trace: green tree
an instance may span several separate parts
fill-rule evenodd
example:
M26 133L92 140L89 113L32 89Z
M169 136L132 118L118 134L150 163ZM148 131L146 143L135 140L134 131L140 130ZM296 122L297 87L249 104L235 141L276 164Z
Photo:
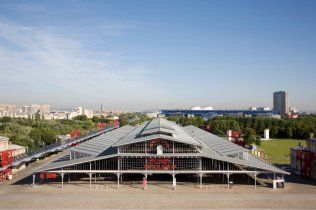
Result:
M250 128L246 128L245 133L243 138L244 138L245 143L249 145L252 144L257 144L257 137L255 132L254 129Z
M5 116L1 118L0 117L0 122L4 123L8 123L12 121L12 118L10 117Z
M30 133L30 135L29 135L32 140L33 138L34 143L36 147L39 147L43 145L42 137L42 133L40 129L38 128L33 128Z
M35 114L35 120L40 120L41 118L40 111L38 110Z
M73 120L84 121L86 121L90 119L85 115L79 115L75 117L74 116Z

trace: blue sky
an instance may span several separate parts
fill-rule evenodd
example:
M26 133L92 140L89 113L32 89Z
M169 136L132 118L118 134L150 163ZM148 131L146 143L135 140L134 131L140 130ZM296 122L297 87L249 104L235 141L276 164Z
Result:
M195 105L210 105L216 108L245 108L251 106L271 106L273 91L288 90L291 105L304 110L316 110L316 90L315 86L316 70L316 1L267 0L195 1L131 0L121 1L4 1L0 1L0 71L1 75L0 92L1 103L25 104L30 103L48 103L55 107L72 107L80 105L86 107L97 108L102 104L107 108L135 110L188 107Z

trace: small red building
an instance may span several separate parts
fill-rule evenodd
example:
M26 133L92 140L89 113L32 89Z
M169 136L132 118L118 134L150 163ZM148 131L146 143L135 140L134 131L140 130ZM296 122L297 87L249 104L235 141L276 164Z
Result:
M311 138L313 139L307 139L306 142L307 147L300 146L296 146L298 147L291 148L291 159L290 168L294 171L298 172L302 177L316 179L316 138Z

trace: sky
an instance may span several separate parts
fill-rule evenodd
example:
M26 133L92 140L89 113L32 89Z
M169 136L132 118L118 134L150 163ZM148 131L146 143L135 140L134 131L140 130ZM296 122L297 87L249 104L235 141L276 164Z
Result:
M220 0L216 1L208 0L187 1L183 0L129 0L83 1L71 0L23 1L1 0L0 5L0 103L18 104L48 104L56 108L67 108L79 106L96 109L102 104L105 109L120 109L134 111L168 108L185 108L197 105L221 109L242 108L253 106L272 106L272 95L274 91L284 90L289 92L290 105L301 110L316 111L316 90L315 86L316 66L316 1L306 0Z

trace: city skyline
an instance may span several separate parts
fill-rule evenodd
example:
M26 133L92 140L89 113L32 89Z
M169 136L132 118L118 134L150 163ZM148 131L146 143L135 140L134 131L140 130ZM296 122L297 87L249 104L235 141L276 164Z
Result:
M316 91L313 84L316 73L315 43L316 3L311 1L169 1L108 1L104 2L96 1L26 1L1 1L0 6L0 71L2 80L0 84L0 103L23 105L37 103L63 108L83 106L98 110L102 103L104 109L116 109L138 111L153 109L189 107L197 105L218 108L247 108L251 106L273 106L272 93L281 90L289 92L289 105L305 111L316 111Z
M288 94L286 91L277 91L272 94L273 99L272 106L268 105L259 105L257 106L249 105L245 107L233 107L229 108L225 107L213 107L212 105L208 105L194 104L188 107L173 107L174 110L178 109L205 110L255 110L259 109L266 110L271 110L278 111L279 108L275 108L275 94L281 92ZM84 104L78 105L74 107L52 107L51 108L49 104L42 104L42 105L34 103L32 104L13 104L1 103L0 101L0 112L2 107L2 106L7 108L5 109L12 109L21 111L26 108L30 108L34 106L46 106L50 107L48 109L52 108L51 112L52 111L71 111L82 107L86 107ZM111 107L107 107L102 104L98 107L95 105L91 107L87 107L95 111L100 112L106 111L104 112L119 111L136 111L134 110L123 110L116 107L116 108ZM287 106L286 110L290 111L297 110L296 112L300 111L301 112L310 112L307 110L299 110L295 107L288 103L288 97L287 99ZM138 111L142 112L151 111L157 111L165 109L165 107L161 107L156 109L140 110L135 110Z

